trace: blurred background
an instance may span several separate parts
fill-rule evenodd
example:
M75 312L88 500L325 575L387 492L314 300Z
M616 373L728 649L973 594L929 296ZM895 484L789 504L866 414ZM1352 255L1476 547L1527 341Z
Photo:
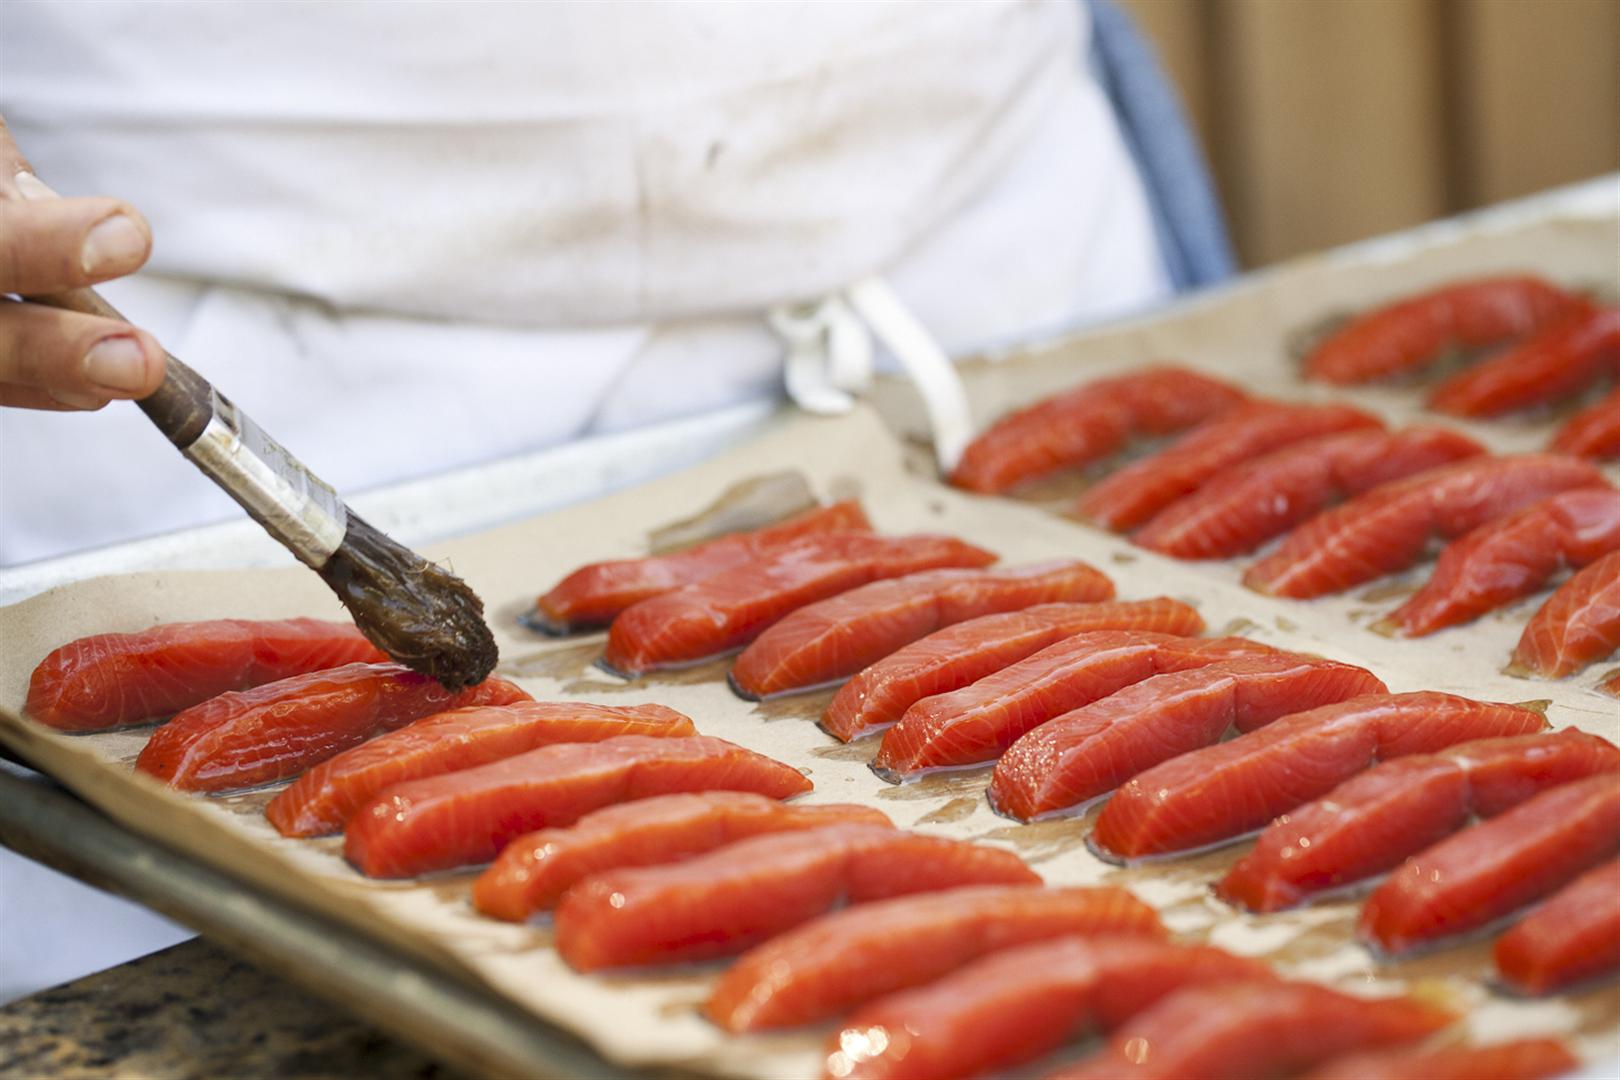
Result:
M1119 0L1153 41L1179 88L1211 162L1241 258L1247 267L1409 226L1441 216L1620 169L1620 0Z

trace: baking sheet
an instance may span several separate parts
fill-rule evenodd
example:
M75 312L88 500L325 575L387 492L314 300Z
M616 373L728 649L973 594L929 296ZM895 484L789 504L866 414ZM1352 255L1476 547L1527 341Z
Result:
M744 477L797 467L826 498L858 493L884 531L947 530L994 549L1009 563L1073 555L1108 571L1125 599L1166 593L1199 605L1213 633L1227 631L1368 666L1395 690L1440 689L1504 701L1547 700L1552 722L1620 738L1620 706L1592 690L1602 667L1557 684L1508 679L1499 670L1537 596L1496 617L1416 643L1391 641L1365 630L1419 574L1345 597L1302 604L1258 596L1237 585L1236 566L1180 564L1071 522L1041 504L967 495L939 486L928 463L865 409L840 419L789 418L753 444L649 487L441 545L428 553L448 560L490 602L507 673L541 699L663 703L689 713L701 729L791 762L816 781L811 801L861 801L880 806L902 825L1017 849L1053 884L1113 882L1132 888L1187 937L1270 958L1285 972L1363 991L1410 989L1467 1009L1470 1035L1489 1042L1528 1032L1570 1034L1587 1057L1620 1053L1620 988L1613 985L1543 1002L1510 1001L1488 991L1489 943L1475 943L1400 964L1377 964L1351 941L1357 902L1343 899L1279 916L1234 914L1206 888L1245 848L1123 870L1100 863L1081 844L1092 815L1022 826L992 815L981 797L988 772L944 774L904 788L885 785L865 768L873 742L841 747L813 724L829 692L755 705L736 700L723 684L723 662L627 684L591 668L601 635L559 643L536 637L514 623L536 594L582 561L642 553L656 527L684 518ZM139 574L74 583L0 611L0 738L119 821L429 961L484 982L524 1007L579 1034L609 1059L626 1064L667 1064L723 1075L815 1076L824 1029L745 1038L723 1036L697 1014L716 969L687 969L649 976L576 977L556 958L545 927L505 925L476 915L468 905L466 872L415 883L369 883L341 862L338 839L291 841L278 837L259 814L271 791L210 800L173 794L130 769L146 732L64 737L18 717L29 671L50 648L78 636L182 619L342 614L313 574L293 570ZM1283 337L1334 313L1448 278L1526 267L1620 293L1620 223L1613 213L1551 220L1457 238L1394 262L1313 260L1169 315L969 367L969 393L982 419L1070 383L1158 358L1177 359L1287 398L1354 400L1400 423L1420 418L1415 394L1385 390L1328 393L1295 381ZM1462 426L1502 451L1539 447L1550 428L1545 422ZM890 385L877 397L886 417L903 432L916 426L905 391Z

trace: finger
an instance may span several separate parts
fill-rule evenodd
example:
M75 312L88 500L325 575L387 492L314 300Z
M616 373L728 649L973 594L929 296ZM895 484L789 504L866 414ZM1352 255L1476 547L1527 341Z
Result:
M64 394L70 401L58 400L45 391L29 387L8 386L0 385L0 408L19 408L46 411L93 411L104 407L110 399L103 397L80 397Z
M0 384L42 390L59 402L84 407L93 399L137 399L149 395L161 383L164 369L163 351L149 334L121 322L26 303L8 302L0 304Z
M20 173L24 173L32 177L32 167L16 145L2 116L0 116L0 199L15 197L16 193L15 177Z
M24 295L53 293L125 275L141 267L150 253L151 233L143 217L125 202L109 198L0 200L0 292Z

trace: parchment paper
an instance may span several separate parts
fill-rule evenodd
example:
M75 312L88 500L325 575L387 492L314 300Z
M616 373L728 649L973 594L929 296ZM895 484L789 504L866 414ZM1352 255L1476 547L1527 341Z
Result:
M1066 556L1084 558L1114 577L1122 599L1168 594L1198 605L1213 633L1227 632L1368 666L1395 690L1437 689L1503 701L1545 700L1554 726L1578 726L1620 741L1620 704L1592 690L1606 664L1557 684L1511 679L1498 672L1542 593L1478 623L1417 642L1394 642L1364 629L1426 575L1425 569L1346 597L1303 603L1264 598L1237 584L1241 564L1186 564L1163 558L1060 517L1061 484L1046 503L969 496L939 485L925 457L903 443L876 413L865 409L838 420L788 417L759 441L649 487L446 544L429 555L446 558L490 603L507 674L540 698L625 703L657 701L689 713L703 730L800 766L817 784L810 801L861 801L883 808L901 825L1017 849L1053 884L1111 882L1131 887L1185 937L1268 958L1284 971L1361 992L1416 991L1467 1011L1467 1034L1489 1042L1524 1033L1565 1034L1589 1058L1620 1053L1620 987L1612 985L1538 1002L1514 1001L1488 989L1489 942L1476 942L1403 963L1377 963L1352 942L1357 898L1260 918L1234 912L1211 896L1207 886L1247 849L1242 845L1191 858L1122 869L1097 862L1081 843L1094 814L1022 826L992 815L982 797L988 770L937 776L904 788L885 785L866 769L875 740L842 747L813 724L830 691L753 705L734 698L723 683L724 662L627 684L590 668L602 636L553 643L516 626L515 617L562 574L586 561L645 553L649 532L692 513L744 477L797 467L824 498L857 492L884 531L947 531L992 548L1010 563ZM676 1065L717 1074L775 1077L816 1076L826 1028L747 1038L724 1037L697 1013L717 969L687 969L651 976L577 977L556 958L543 926L514 926L479 917L467 901L471 872L406 884L367 882L340 859L340 839L284 841L261 817L272 791L215 799L174 795L130 768L149 731L65 737L19 717L29 671L51 648L76 637L182 619L342 615L319 581L302 568L273 571L138 574L76 583L0 610L0 738L122 823L439 965L481 980L520 1005L579 1034L616 1063ZM1620 220L1610 215L1553 219L1485 233L1464 230L1396 262L1314 258L1163 316L969 365L969 390L981 420L1079 380L1172 357L1283 398L1354 400L1399 423L1425 419L1411 390L1326 391L1297 381L1285 339L1329 315L1450 278L1521 268L1620 294ZM1554 421L1458 424L1501 451L1538 448ZM905 388L891 383L876 396L885 418L903 433L917 434L918 416Z

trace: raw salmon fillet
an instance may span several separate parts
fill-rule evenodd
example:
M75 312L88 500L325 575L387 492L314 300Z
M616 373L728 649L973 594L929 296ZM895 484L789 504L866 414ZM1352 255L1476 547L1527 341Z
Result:
M1564 318L1571 309L1583 310L1588 302L1535 276L1508 276L1458 282L1374 309L1357 317L1317 345L1304 360L1307 377L1339 384L1363 383L1402 374L1426 365L1451 348L1478 348L1524 337Z
M539 830L512 840L473 885L473 902L482 913L510 921L522 921L539 912L553 908L564 893L581 879L604 871L678 861L750 837L848 823L884 826L891 822L877 809L840 803L813 805L787 804L748 792L715 791L658 796L596 810L569 827Z
M1551 450L1579 457L1598 460L1620 460L1620 387L1616 387L1598 402L1582 410L1569 420L1555 436L1550 445Z
M136 761L136 769L183 791L218 792L256 786L290 778L374 736L444 710L473 706L510 704L531 699L515 684L496 677L460 692L449 692L433 679L395 663L356 663L296 676L240 692L228 692L181 712L152 735Z
M1620 971L1620 860L1613 860L1586 872L1524 918L1496 942L1494 953L1497 970L1503 981L1520 992L1539 995Z
M705 1013L722 1028L733 1033L799 1025L828 1017L880 996L930 982L987 953L1017 945L1076 934L1162 937L1166 932L1153 910L1125 890L1113 887L993 886L957 889L884 901L825 915L746 953L722 976L705 1005Z
M1244 394L1233 386L1183 368L1155 367L1141 372L1089 382L1002 418L968 445L950 479L958 487L984 493L998 493L1059 469L1078 468L1117 452L1132 436L1165 436L1215 417L1244 399Z
M1620 549L1593 562L1572 576L1547 599L1527 624L1515 650L1509 674L1562 678L1613 652L1620 644Z
M1052 720L1023 736L1008 749L995 768L987 795L998 812L1024 821L1074 808L1117 787L1138 774L1177 755L1214 743L1231 725L1247 732L1287 714L1387 689L1383 683L1362 668L1285 653L1220 661L1197 669L1154 676Z
M1360 1053L1338 1058L1309 1073L1304 1080L1547 1080L1573 1072L1581 1063L1562 1043L1552 1039L1526 1039L1517 1041L1476 1047L1456 1046L1424 1051L1406 1049Z
M32 672L24 713L56 729L68 731L102 730L172 715L228 691L240 691L293 676L359 662L388 660L351 625L303 618L271 621L229 620L164 624L137 633L96 635L75 640L52 651Z
M551 744L594 742L621 735L676 737L697 734L689 717L657 704L618 707L566 702L524 702L507 705L464 708L429 716L339 754L303 774L266 807L266 816L283 836L313 836L338 831L358 809L392 784L474 767Z
M1223 471L1194 492L1168 505L1132 537L1135 544L1181 559L1224 559L1249 552L1336 502L1388 482L1486 452L1476 441L1442 427L1418 427L1392 432L1361 430L1307 439Z
M872 767L880 776L897 782L930 769L964 766L993 761L1024 734L1055 717L1105 697L1153 675L1196 668L1236 657L1273 653L1271 647L1239 638L1197 639L1138 631L1094 631L1070 636L965 688L917 701L885 735Z
M1056 561L1015 568L974 570L958 569L931 570L867 584L794 611L770 627L741 653L730 672L730 684L739 695L753 700L842 680L940 628L989 614L1021 610L1040 603L1105 601L1113 596L1114 586L1104 574L1082 561Z
M608 624L622 611L638 602L739 566L770 550L806 536L846 532L870 533L871 525L858 501L843 501L827 507L819 507L765 528L723 536L680 551L636 559L614 560L589 564L572 572L536 601L537 612L550 629L559 633Z
M844 903L859 904L914 893L956 889L965 885L1038 883L1041 879L1015 855L1004 850L866 824L844 824L742 840L684 862L611 871L585 879L564 894L555 914L556 949L578 971L688 962L740 953Z
M903 648L854 676L836 695L821 720L822 728L845 742L891 724L922 699L958 690L1005 668L1058 641L1078 633L1101 630L1134 630L1173 635L1201 633L1205 624L1194 608L1180 601L1161 597L1142 601L1039 605L1020 611L983 616L937 631Z
M393 785L356 812L345 827L345 857L369 877L404 877L492 860L513 839L538 829L572 824L585 814L616 803L678 792L725 790L751 792L782 799L811 790L811 782L790 766L721 739L703 736L668 738L628 735L597 742L549 745L482 766Z
M1578 395L1599 380L1607 370L1620 370L1620 306L1573 311L1518 345L1441 383L1429 396L1429 408L1459 416L1488 417L1550 404Z
M614 620L609 632L604 664L616 672L633 676L653 669L693 663L747 644L777 620L800 608L873 581L944 567L983 568L996 560L995 554L952 537L932 535L885 537L856 533L837 533L804 538L773 549L722 573L635 604Z
M1309 983L1261 982L1198 985L1177 991L1123 1025L1112 1035L1106 1051L1076 1066L1053 1074L1053 1080L1117 1080L1235 1080L1290 1075L1351 1051L1415 1043L1454 1022L1455 1015L1412 998L1361 998Z
M1123 785L1107 802L1091 834L1092 847L1105 857L1128 859L1194 849L1238 837L1329 792L1377 759L1415 753L1431 753L1461 742L1497 736L1522 735L1543 730L1548 724L1542 715L1528 709L1427 691L1413 693L1368 695L1290 715L1240 737L1192 751L1146 770Z
M1563 567L1582 567L1613 551L1620 551L1620 491L1602 487L1563 492L1473 530L1445 548L1428 583L1380 625L1410 636L1422 636L1448 626L1466 622L1537 590Z
M1223 471L1273 450L1310 438L1342 431L1383 427L1377 417L1344 405L1298 405L1258 400L1235 408L1174 441L1168 448L1118 470L1088 490L1075 505L1078 515L1113 531L1128 531L1141 525L1179 499L1195 491Z
M1562 455L1530 454L1510 457L1482 457L1454 463L1377 487L1314 517L1288 534L1276 551L1252 565L1244 576L1244 583L1260 592L1300 599L1336 593L1416 564L1434 538L1454 538L1542 499L1566 490L1609 486L1599 469Z
M1113 1029L1180 988L1213 983L1261 981L1272 976L1268 964L1205 946L1179 946L1149 938L1072 936L998 950L922 986L879 998L849 1017L829 1041L824 1075L839 1080L960 1080L1003 1071L1046 1054L1092 1028Z
M1620 750L1600 737L1573 728L1545 734L1485 739L1461 744L1435 755L1410 756L1388 761L1344 783L1321 798L1290 811L1265 829L1252 852L1234 865L1216 889L1224 899L1259 913L1292 907L1315 894L1359 882L1386 871L1463 827L1471 815L1494 816L1554 786L1595 775L1620 773Z
M1367 900L1357 929L1363 941L1387 955L1402 954L1484 926L1552 893L1587 870L1620 853L1620 783L1613 774L1602 774L1554 787L1488 821L1463 831L1406 860Z

